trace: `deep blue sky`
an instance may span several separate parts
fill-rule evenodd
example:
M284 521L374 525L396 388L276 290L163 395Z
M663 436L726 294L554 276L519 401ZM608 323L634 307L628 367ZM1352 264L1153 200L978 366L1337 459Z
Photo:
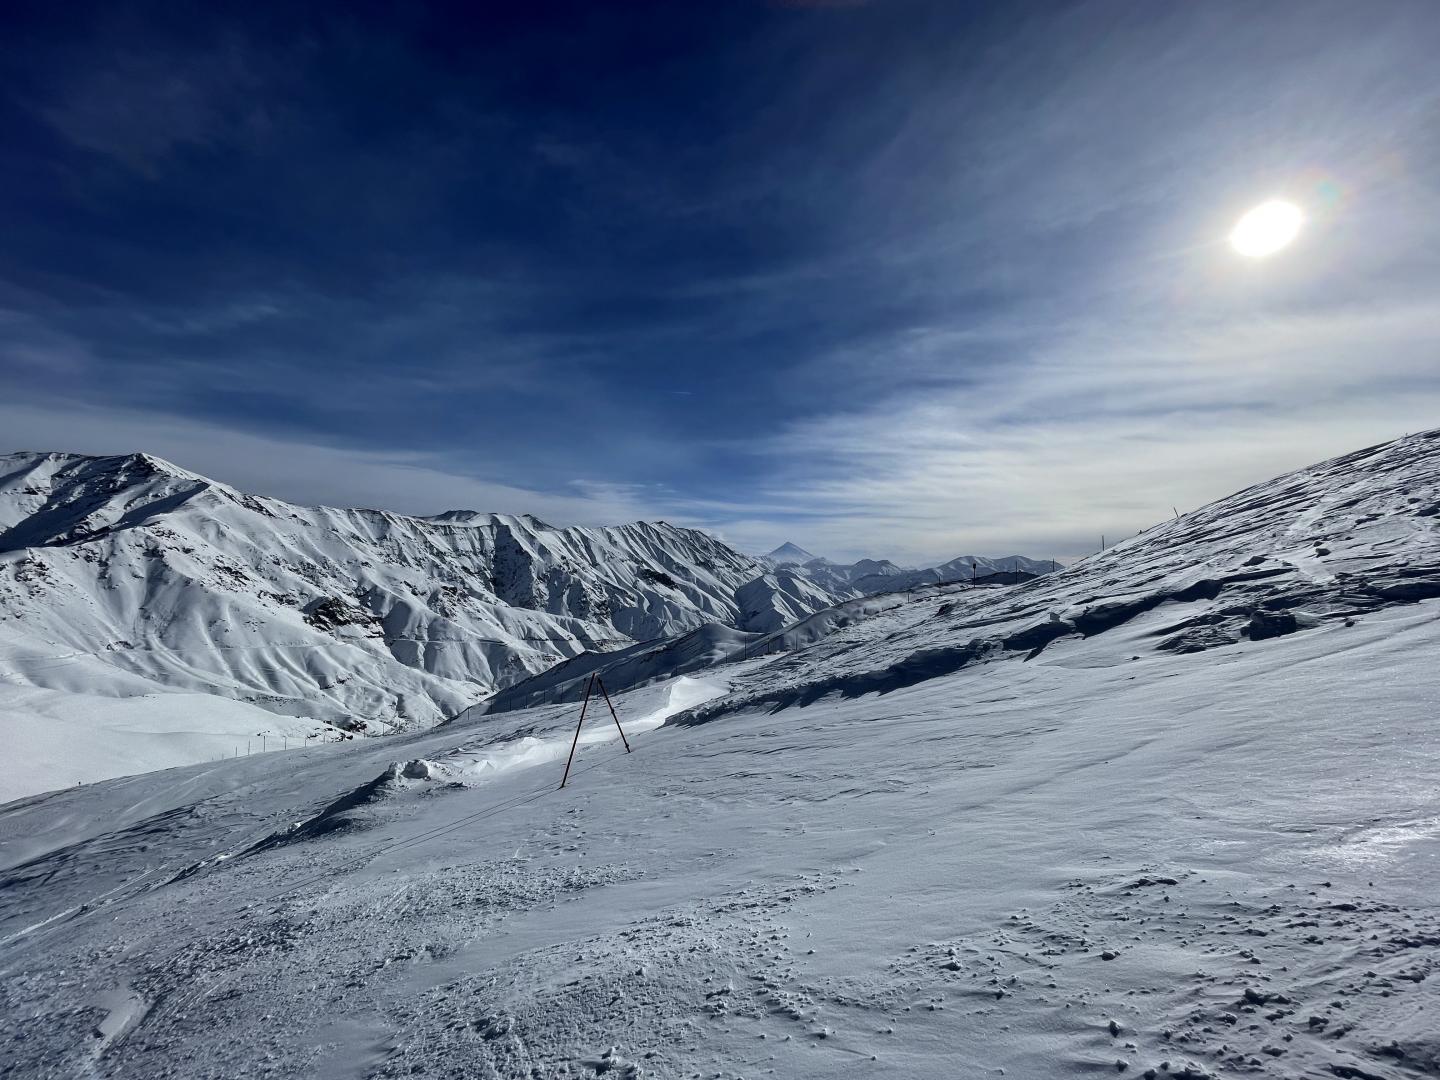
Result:
M1070 555L1254 479L1440 420L1440 74L1440 8L1432 3L982 3L912 0L687 3L148 5L6 4L0 23L0 449L150 450L239 486L299 500L379 505L422 514L461 505L585 522L647 516L701 524L754 551L788 538L835 557L866 553L922 562L971 551ZM1300 202L1310 220L1296 247L1262 264L1235 257L1223 237L1241 211L1275 194Z

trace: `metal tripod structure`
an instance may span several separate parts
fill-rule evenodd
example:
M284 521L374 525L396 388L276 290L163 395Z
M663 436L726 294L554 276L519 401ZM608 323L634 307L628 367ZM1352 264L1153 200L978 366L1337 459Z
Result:
M566 785L578 742L578 739L593 691L597 687L602 695L620 734L627 753L632 751L607 692L597 673L592 673L587 684L584 701L576 729L565 771L560 787L562 790Z

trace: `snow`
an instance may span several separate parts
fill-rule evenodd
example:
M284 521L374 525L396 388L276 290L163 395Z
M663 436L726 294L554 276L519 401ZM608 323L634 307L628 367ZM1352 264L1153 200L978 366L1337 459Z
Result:
M574 741L577 749L620 741L620 728L628 738L658 728L671 716L723 694L728 688L728 682L697 680L682 676L666 683L663 694L648 703L644 694L637 697L640 703L655 706L639 716L630 716L617 728L617 717L611 716L597 689L586 708L587 719L582 726L577 737L564 729L547 736L525 736L471 753L464 752L448 755L441 764L438 774L468 781L476 777L490 779L500 772L565 760Z
M845 598L908 590L923 586L962 580L983 579L1000 574L999 583L1015 584L1015 573L1037 576L1053 572L1061 565L1056 560L1039 560L1017 555L995 557L961 555L935 567L922 568L902 567L888 560L862 559L850 564L841 564L822 559L811 559L799 567L786 567L793 572L802 573L812 584ZM798 563L799 557L777 560L773 551L766 559L772 563ZM800 549L795 549L800 554L809 554Z
M641 643L626 649L608 653L587 653L506 689L461 714L462 718L489 712L500 712L547 703L580 701L584 697L591 673L599 673L607 689L619 691L669 679L680 674L716 665L754 643L771 639L764 635L739 631L716 624L708 624L691 632L659 643Z
M311 731L334 725L366 735L441 723L495 692L579 655L620 650L713 625L740 626L743 606L761 621L798 617L833 603L837 596L811 584L785 585L785 596L767 595L782 586L765 565L696 530L655 523L560 530L532 516L453 511L423 519L373 511L299 507L242 493L148 455L105 457L27 452L0 456L0 681L48 691L45 708L27 719L26 779L0 788L7 795L210 758L248 727ZM193 722L215 738L156 738L175 723L132 701L177 693L214 695L213 720ZM73 739L90 747L74 764L59 760ZM40 717L54 720L47 740Z
M193 802L133 779L58 794L4 814L5 843L36 860L12 870L1 935L32 929L4 945L5 1044L26 1076L98 1066L109 1075L394 1075L468 1070L473 1075L599 1075L607 1054L650 1075L843 1075L862 1067L894 1075L1080 1075L1127 1059L1135 1075L1164 1061L1229 1076L1225 1061L1279 1047L1286 1076L1352 1063L1384 1076L1392 1038L1412 1056L1435 1052L1423 1007L1436 1004L1426 982L1408 979L1434 965L1436 932L1432 880L1440 815L1435 741L1420 741L1440 679L1396 688L1394 666L1440 645L1428 606L1354 626L1334 693L1314 695L1314 671L1337 663L1323 633L1258 644L1219 666L1172 654L1145 661L1143 678L1098 637L1011 673L998 666L889 694L638 734L628 757L613 744L584 747L570 788L555 791L561 764L500 770L477 787L415 783L371 804L351 827L245 855L271 823L378 775L385 752L436 759L474 727L300 754L294 777L233 777L234 790ZM1245 990L1290 999L1244 1012ZM137 795L163 801L134 813Z
M284 770L252 756L68 789L0 806L0 1055L16 1076L616 1077L907 1076L1413 1077L1440 1071L1440 915L1434 887L1440 851L1439 669L1440 438L1422 434L1258 486L1015 589L943 585L848 604L706 666L613 695L635 752L621 748L607 711L589 718L568 787L557 789L578 709L571 701L465 716L432 729L289 752ZM1306 615L1277 636L1251 636L1255 613Z
M25 687L0 686L0 730L4 730L8 768L0 772L0 803L59 787L226 757L271 752L317 740L332 741L346 737L342 730L318 723L276 715L247 704L204 694L158 693L119 699Z
M610 664L597 654L633 655L693 634L711 635L707 657L674 658L666 676L729 653L846 599L937 579L934 572L904 572L882 560L835 567L790 544L772 554L810 564L778 566L743 555L704 533L659 522L600 528L557 528L531 515L452 510L423 519L375 511L301 507L245 494L148 454L111 457L25 452L0 456L0 680L49 692L44 709L27 715L24 777L0 786L0 795L15 796L75 782L204 760L226 750L246 728L315 731L338 726L362 736L436 724L571 660L580 670ZM132 701L163 701L173 693L214 696L213 719L191 721L195 737L158 737L178 723ZM632 670L624 686L659 677ZM65 761L72 741L89 749Z

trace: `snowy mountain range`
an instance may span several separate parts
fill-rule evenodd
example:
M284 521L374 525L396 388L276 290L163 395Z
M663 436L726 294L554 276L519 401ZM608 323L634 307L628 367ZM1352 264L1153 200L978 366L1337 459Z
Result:
M881 592L908 589L924 584L983 579L992 575L1005 575L1013 585L1016 575L1022 578L1054 572L1062 565L1054 560L1037 560L1018 555L995 557L961 555L936 566L924 568L903 567L885 559L862 559L850 564L836 563L824 557L815 556L791 541L760 557L764 562L777 569L802 570L811 581L841 597L872 595Z
M657 642L630 644L603 659L630 753L603 706L577 728L576 692L601 658L581 654L435 728L180 768L39 795L0 807L0 1046L16 1076L759 1076L1164 1076L1202 1080L1249 1076L1423 1077L1440 1067L1434 1017L1440 946L1434 867L1440 851L1440 749L1433 708L1440 695L1440 430L1358 451L1249 488L1016 588L937 584L840 602L770 633L706 624Z
M602 528L554 528L531 516L451 512L423 519L376 511L301 507L245 494L145 454L108 458L22 452L0 458L0 651L10 681L124 697L161 688L220 694L281 715L303 716L342 726L433 724L493 691L586 650L609 650L685 632L710 622L743 626L751 610L768 627L776 604L784 613L823 606L832 598L765 577L765 567L701 532L657 522Z
M420 519L381 511L302 507L250 495L145 454L103 458L51 452L0 456L0 675L0 711L35 757L53 756L52 739L80 737L94 750L89 767L64 772L62 782L95 778L94 769L135 769L182 763L257 744L433 725L493 694L578 655L607 654L716 626L743 635L767 634L854 595L912 583L868 570L876 564L793 566L750 558L701 531L656 522L594 528L555 528L532 516L454 511ZM145 699L151 738L111 741L107 727L135 733L135 699Z

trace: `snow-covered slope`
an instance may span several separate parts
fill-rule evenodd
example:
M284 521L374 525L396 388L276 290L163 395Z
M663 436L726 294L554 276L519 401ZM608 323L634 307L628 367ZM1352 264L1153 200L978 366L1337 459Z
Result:
M768 634L742 632L712 624L660 644L646 643L612 653L587 653L515 685L468 709L459 719L472 719L481 715L583 699L591 672L599 675L606 690L615 692L648 685L733 662L804 648L839 630L907 603L905 594L883 594L846 601L832 606Z
M1039 560L1017 555L990 557L971 555L961 555L934 568L941 581L964 580L981 577L991 574L1017 572L1039 576L1058 571L1059 563L1050 559Z
M1013 581L1014 573L1037 576L1050 573L1059 568L1059 563L1051 560L1037 560L1017 555L998 557L962 555L935 567L919 568L903 567L889 560L863 559L851 564L840 564L819 557L787 569L803 574L815 586L839 597L848 598L909 589L924 585L963 580L985 579Z
M791 567L782 567L751 581L736 591L736 601L740 608L737 625L744 630L763 633L772 632L834 602L835 594L813 580L804 571Z
M615 693L719 665L754 644L776 636L742 631L712 623L680 636L657 643L640 643L623 650L605 653L585 653L504 690L467 710L457 719L471 719L487 713L497 713L556 703L582 701L592 673L598 673L606 692Z
M797 589L762 575L768 568L704 533L659 522L600 528L554 528L530 516L452 512L424 520L378 511L299 507L242 493L147 455L105 458L20 452L0 458L0 668L7 683L114 698L175 691L215 694L271 712L373 731L438 722L494 691L586 650L604 651L685 633L709 622L737 625L770 612L811 612L835 599L815 588Z
M962 555L937 566L919 569L905 569L885 561L873 570L864 565L868 560L857 563L849 575L849 585L852 590L865 595L945 582L989 579L1013 583L1015 574L1038 576L1056 571L1060 564L1051 560L1037 560L1017 555L998 557Z
M428 731L291 752L287 769L246 758L64 791L0 807L0 1053L15 1076L199 1077L880 1076L1420 1078L1440 1070L1440 907L1433 881L1440 850L1440 667L1440 432L1353 454L1248 490L1051 576L1008 590L933 585L816 614L786 652L741 651L736 661L615 696L635 752L626 754L606 710L588 720L567 788L557 791L576 717L573 703L462 719Z
M1256 486L1155 527L1051 575L1008 589L976 589L962 583L923 591L886 617L884 653L856 645L881 631L869 624L829 636L789 665L746 680L715 711L764 702L771 707L838 693L849 696L916 683L974 665L1034 658L1057 644L1109 633L1135 641L1135 661L1157 652L1192 653L1319 628L1343 630L1362 614L1440 596L1440 434L1436 431L1373 447Z

